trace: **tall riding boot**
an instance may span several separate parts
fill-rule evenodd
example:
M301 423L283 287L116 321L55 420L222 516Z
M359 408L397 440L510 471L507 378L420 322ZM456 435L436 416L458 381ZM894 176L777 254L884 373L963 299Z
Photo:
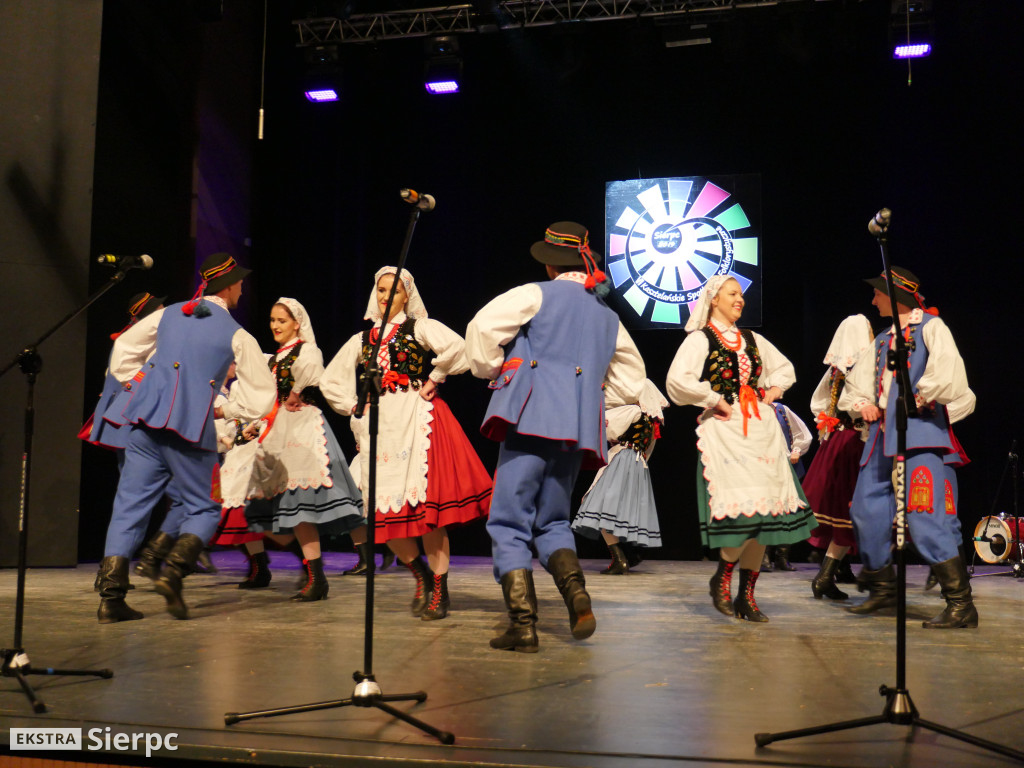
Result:
M585 579L575 551L564 547L551 554L547 563L547 569L551 574L568 610L570 628L574 639L581 640L590 637L596 629L596 620L592 608L591 599L585 588Z
M219 572L212 560L209 548L204 548L200 553L197 559L197 564L202 573L209 574L216 574Z
M154 583L154 590L165 598L168 612L177 619L189 619L189 610L182 597L183 579L193 571L199 554L205 546L205 542L194 534L181 534L166 557L160 576Z
M938 574L936 573L935 564L929 567L929 573L923 590L927 591L933 589L939 582ZM957 548L961 561L966 562L964 547L960 544Z
M421 619L425 621L442 619L447 616L450 605L450 599L447 587L448 572L441 574L434 574L430 600L426 608L421 615Z
M823 595L835 600L848 600L848 594L841 591L836 585L834 579L839 566L839 560L826 555L822 560L818 573L811 583L812 592L815 599L821 599Z
M307 602L322 600L327 598L329 590L329 584L324 573L322 557L313 559L304 559L303 564L306 574L306 582L302 589L291 598L292 601Z
M734 613L737 618L754 622L769 622L768 617L759 610L754 597L754 589L760 572L741 568L738 595L733 603Z
M240 589L256 589L268 587L272 579L272 575L269 566L269 557L266 551L262 551L255 554L250 554L246 549L245 554L247 558L249 567L249 571L245 579L236 586Z
M134 570L136 574L154 580L159 576L161 567L164 559L174 544L175 539L171 534L160 531L145 545L139 555L139 561L135 566Z
M861 571L859 583L864 585L869 591L869 597L859 605L848 607L846 610L852 613L862 615L872 613L881 609L895 606L897 602L897 596L896 573L891 563L876 571L870 571L865 568Z
M101 600L97 613L98 622L103 624L142 619L143 614L130 608L125 601L128 581L128 570L129 560L121 556L109 556L103 558L100 564L98 574L99 592Z
M351 568L342 572L342 575L365 575L368 570L368 562L373 558L373 552L368 542L364 542L359 544L355 544L354 547L358 557L357 563Z
M612 557L610 565L606 568L599 572L602 574L613 574L617 575L629 573L629 565L624 551L620 544L616 543L607 545Z
M715 609L728 616L733 616L734 612L732 607L731 586L731 581L736 562L730 562L720 559L715 573L709 581L709 588Z
M422 616L430 600L430 587L433 581L433 574L421 558L418 556L408 563L403 563L410 571L416 580L416 591L410 606L411 611L414 616Z
M923 627L943 629L954 628L977 628L979 617L973 602L969 577L963 559L958 556L933 565L932 569L936 574L941 587L941 593L946 602L946 607L941 613L930 620L923 622Z
M778 545L774 547L774 554L773 563L776 571L788 571L792 572L798 570L788 561L788 554L790 549L789 545Z
M510 621L509 626L501 636L490 639L491 648L517 651L525 653L537 653L539 644L536 631L537 613L537 604L532 571L528 569L518 569L501 576L502 590Z

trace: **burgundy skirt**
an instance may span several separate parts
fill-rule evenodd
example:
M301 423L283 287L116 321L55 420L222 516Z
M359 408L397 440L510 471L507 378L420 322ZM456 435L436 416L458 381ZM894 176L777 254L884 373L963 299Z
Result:
M382 513L377 509L375 517L375 537L378 542L401 538L419 537L437 528L466 523L487 516L491 500L493 481L463 430L444 401L435 396L433 404L430 444L427 454L427 481L426 500L412 507L407 503L397 512Z
M831 542L856 550L856 542L850 517L850 505L859 472L859 462L864 446L856 429L846 429L833 433L819 448L802 482L803 488L818 523L807 541L816 548L826 549Z

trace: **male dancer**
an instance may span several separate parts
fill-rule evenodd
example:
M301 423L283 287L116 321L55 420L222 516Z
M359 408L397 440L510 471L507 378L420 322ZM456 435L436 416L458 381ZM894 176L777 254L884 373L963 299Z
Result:
M493 648L529 652L538 651L536 601L533 581L531 543L535 545L541 564L551 573L567 607L573 638L585 639L595 632L596 624L569 521L572 489L581 466L597 468L606 464L605 406L638 402L646 375L644 365L634 344L616 316L595 293L605 278L595 264L600 255L590 251L587 228L573 222L558 222L547 229L544 240L531 246L531 256L545 266L550 282L522 285L494 299L478 312L467 329L466 354L473 375L489 380L493 394L481 429L484 435L501 443L487 528L492 540L495 577L500 583L511 623L503 635L489 641Z
M111 357L110 372L127 386L110 406L131 427L100 569L100 624L143 618L124 602L129 558L144 538L150 512L168 486L185 508L184 519L155 584L156 591L165 597L169 611L175 618L188 619L188 609L182 598L182 579L194 570L198 555L217 528L221 506L211 498L213 473L217 464L215 416L248 420L263 416L273 406L277 386L256 340L231 317L229 310L236 307L242 291L242 280L249 272L225 252L209 256L200 267L201 284L194 300L154 312L117 338ZM228 403L219 409L212 406L232 362L237 364L237 379Z
M916 548L931 565L940 582L947 607L937 616L923 623L924 628L978 627L978 618L964 561L958 550L958 527L945 518L955 514L954 486L947 479L954 470L943 462L959 449L952 434L947 405L955 403L962 416L973 410L974 396L968 387L964 364L951 333L934 308L925 308L918 278L906 268L892 267L895 297L889 298L884 275L866 280L874 289L873 304L882 316L896 319L908 345L910 382L918 412L916 418L909 419L906 432L907 520ZM871 593L866 601L847 610L865 615L896 604L896 577L891 561L890 546L895 503L891 472L897 446L896 413L897 390L886 364L886 351L895 347L892 327L875 338L874 355L863 354L850 373L838 404L839 409L858 413L870 427L851 506L851 516L864 565L862 576Z

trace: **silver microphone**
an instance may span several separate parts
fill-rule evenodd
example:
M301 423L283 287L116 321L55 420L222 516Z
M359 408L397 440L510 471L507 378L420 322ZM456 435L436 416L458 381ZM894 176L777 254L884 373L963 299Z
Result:
M891 211L887 208L882 208L871 219L868 224L868 230L871 235L875 237L879 237L886 232L891 220Z
M142 269L147 270L152 268L154 261L148 254L134 255L125 256L112 254L102 254L97 259L97 263L113 266L118 269L124 271L132 269Z
M431 195L418 193L414 190L408 189L401 189L399 194L405 201L424 211L429 211L434 209L436 203L434 199Z

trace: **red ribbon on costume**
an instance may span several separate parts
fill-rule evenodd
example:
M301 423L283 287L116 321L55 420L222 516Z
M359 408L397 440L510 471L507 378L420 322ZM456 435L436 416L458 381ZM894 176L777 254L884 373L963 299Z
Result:
M835 417L829 416L824 412L820 412L816 418L818 431L828 434L834 431L841 421Z
M751 386L745 384L740 386L739 395L739 402L743 419L743 432L746 437L748 433L748 421L751 415L761 421L761 417L757 406L758 398L757 394ZM753 413L749 413L752 405Z
M389 370L384 376L382 380L382 386L392 392L396 391L398 386L408 386L409 382L409 377L405 374L401 374L393 370Z
M258 438L258 442L262 443L268 435L273 425L279 410L280 400L276 400L271 410L264 418L266 424Z

